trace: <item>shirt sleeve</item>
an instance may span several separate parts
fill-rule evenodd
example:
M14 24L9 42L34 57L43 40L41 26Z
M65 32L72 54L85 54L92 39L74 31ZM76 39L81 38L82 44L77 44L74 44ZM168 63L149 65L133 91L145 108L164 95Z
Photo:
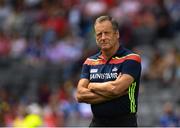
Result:
M83 64L81 73L80 78L84 78L89 79L90 75L90 70L89 72L90 66L86 64Z
M136 79L140 76L141 72L141 63L134 60L127 60L123 63L122 74L127 74L131 75L134 79Z

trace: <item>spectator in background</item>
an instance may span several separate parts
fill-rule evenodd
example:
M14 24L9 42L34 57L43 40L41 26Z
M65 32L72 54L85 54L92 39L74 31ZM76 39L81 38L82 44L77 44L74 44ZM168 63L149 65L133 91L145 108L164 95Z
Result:
M6 26L6 21L8 17L9 19L10 14L13 12L9 5L6 4L6 0L1 0L0 3L0 25L1 23L0 29L4 29Z
M14 32L13 34L12 32L11 47L10 56L15 59L21 59L25 57L25 55L24 57L25 51L27 47L27 42L24 36L23 38L18 32Z
M0 57L8 57L10 52L10 46L11 48L10 43L10 39L6 36L8 35L5 35L4 31L1 30L0 33Z
M160 118L160 126L163 127L179 127L179 121L177 115L175 113L174 108L172 104L173 103L167 102L166 102L163 107L163 114Z
M49 97L48 103L45 105L44 104L43 114L44 126L47 127L63 126L65 125L65 117L63 112L60 107L62 104L61 100L59 99L59 95L57 91L56 91L52 93L51 94Z
M23 127L24 123L24 119L27 113L26 112L26 106L24 104L20 103L17 105L17 110L14 118L12 126L15 127Z
M23 127L27 127L34 128L43 126L42 113L42 109L38 104L34 103L33 103L29 105L28 105L26 109L27 109L27 114L24 118L23 123Z

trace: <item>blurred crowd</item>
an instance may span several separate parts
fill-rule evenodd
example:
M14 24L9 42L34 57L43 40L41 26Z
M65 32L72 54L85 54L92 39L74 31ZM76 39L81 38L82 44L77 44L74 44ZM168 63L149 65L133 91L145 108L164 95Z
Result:
M67 126L66 122L71 116L77 120L81 117L88 118L91 116L89 108L84 104L79 104L75 101L74 94L81 69L82 64L85 58L98 51L94 37L93 24L96 17L100 15L110 15L116 19L119 23L120 37L120 42L128 48L133 50L141 55L142 59L142 81L148 82L154 80L159 80L162 86L168 86L175 82L180 84L180 48L179 44L180 38L180 0L0 0L0 70L13 67L21 67L26 66L31 69L43 69L42 80L36 83L35 99L27 98L26 93L20 93L14 94L11 86L7 86L0 80L0 126L27 126L31 127L42 126ZM48 77L52 77L48 72L54 67L55 76L57 83L56 88L48 81ZM28 88L24 87L21 91L26 92ZM18 76L18 70L12 77ZM18 90L19 87L14 88Z

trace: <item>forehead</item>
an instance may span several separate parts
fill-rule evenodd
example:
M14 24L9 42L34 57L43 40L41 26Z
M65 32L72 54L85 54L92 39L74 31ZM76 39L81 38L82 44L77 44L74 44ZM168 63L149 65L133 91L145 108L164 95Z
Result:
M95 27L94 25L95 31L95 32L108 31L109 31L113 30L112 25L113 24L109 21L104 21L100 22L96 22Z

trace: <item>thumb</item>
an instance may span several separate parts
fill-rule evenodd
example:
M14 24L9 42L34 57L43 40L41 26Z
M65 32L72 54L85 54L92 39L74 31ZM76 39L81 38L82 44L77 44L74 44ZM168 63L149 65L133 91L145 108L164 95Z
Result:
M117 78L117 79L121 79L120 78L122 75L120 72Z

